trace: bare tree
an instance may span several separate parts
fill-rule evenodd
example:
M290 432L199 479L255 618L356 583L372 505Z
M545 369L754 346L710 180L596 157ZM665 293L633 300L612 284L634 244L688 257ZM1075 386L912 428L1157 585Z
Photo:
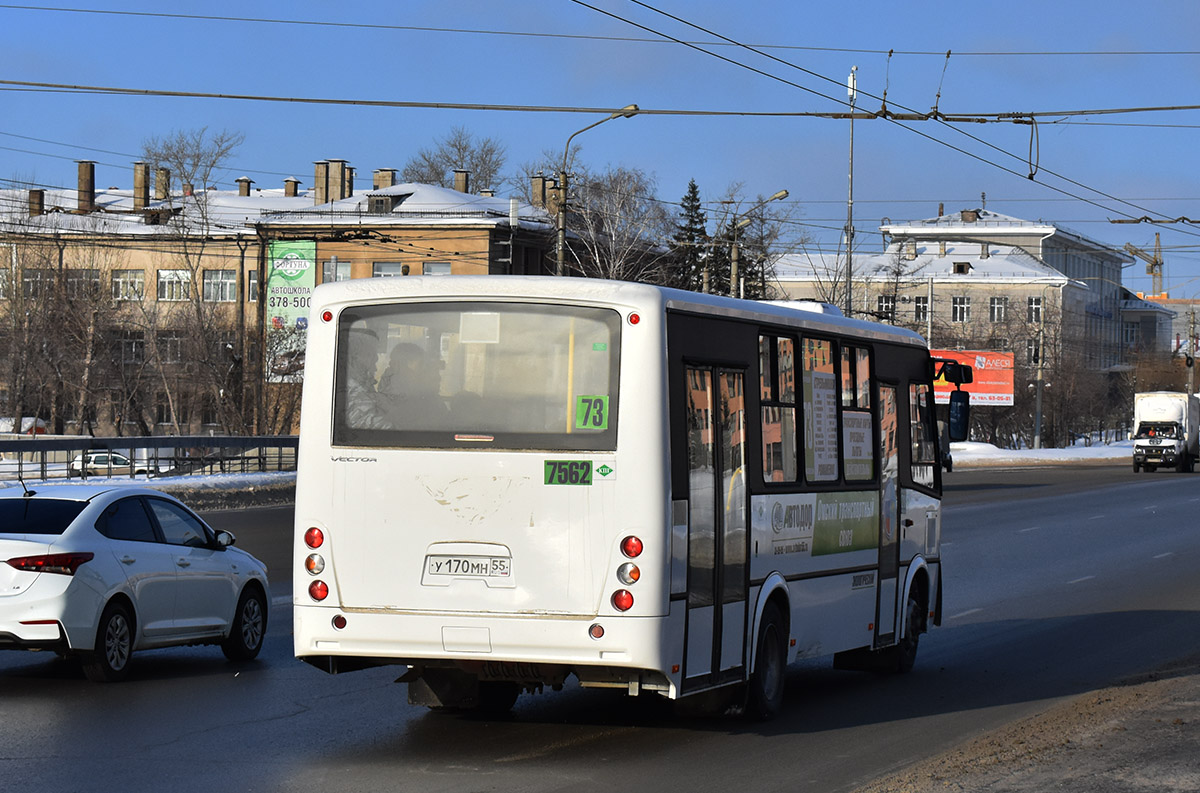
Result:
M506 152L504 145L491 137L477 138L464 127L454 127L447 136L437 141L433 147L420 149L417 154L407 162L402 171L402 177L406 182L454 187L454 170L468 170L472 176L471 192L477 193L483 189L496 187L502 180L500 174L505 162Z
M231 155L245 141L244 133L225 130L210 133L206 126L195 129L174 131L161 138L156 136L145 139L142 144L142 158L154 168L161 167L169 169L173 178L178 178L182 184L190 184L200 191L212 184L214 174L223 169Z
M583 171L575 178L574 203L569 205L568 225L574 233L568 240L567 251L575 270L586 276L629 281L656 281L660 271L658 265L669 253L666 242L674 231L673 220L663 204L656 199L654 179L640 170L616 166L597 173Z

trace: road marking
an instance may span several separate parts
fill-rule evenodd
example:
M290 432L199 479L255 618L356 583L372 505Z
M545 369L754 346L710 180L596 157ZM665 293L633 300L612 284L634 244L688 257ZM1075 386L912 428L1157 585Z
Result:
M1160 554L1153 557L1155 559L1160 559L1168 557L1173 555L1173 552L1167 552Z
M946 619L955 619L959 618L975 613L982 611L982 608L974 608L949 617Z
M1071 585L1076 584L1085 581L1090 580L1096 577L1093 575L1089 575L1070 581L1066 584Z
M1024 529L1018 530L1018 533L1025 533L1035 531L1041 528L1038 526L1029 527Z
M1103 515L1095 515L1088 519L1091 520L1096 520L1103 519L1107 516Z

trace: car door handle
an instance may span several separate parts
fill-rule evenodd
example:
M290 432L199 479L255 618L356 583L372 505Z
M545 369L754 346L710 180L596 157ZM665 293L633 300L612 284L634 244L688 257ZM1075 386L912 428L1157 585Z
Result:
M184 558L178 558L177 561L177 565L181 567L186 567L190 566L190 562Z
M126 555L119 560L124 564L129 565L136 563L136 558Z

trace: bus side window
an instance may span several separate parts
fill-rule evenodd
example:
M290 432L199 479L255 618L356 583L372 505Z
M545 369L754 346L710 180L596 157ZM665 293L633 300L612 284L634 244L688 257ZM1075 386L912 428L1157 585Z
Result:
M834 481L838 480L838 386L836 379L833 341L805 337L801 339L802 382L803 404L802 412L806 479L811 482Z
M936 451L937 435L931 396L932 390L928 383L911 383L909 389L909 415L910 425L912 478L914 483L930 487L935 485L934 473L937 460Z
M762 424L763 477L765 482L794 482L797 478L795 361L795 342L789 338L763 335L759 337L760 393Z
M842 395L842 457L844 477L848 481L868 481L874 478L874 453L875 443L872 415L870 409L871 401L870 362L868 349L843 344L841 357Z

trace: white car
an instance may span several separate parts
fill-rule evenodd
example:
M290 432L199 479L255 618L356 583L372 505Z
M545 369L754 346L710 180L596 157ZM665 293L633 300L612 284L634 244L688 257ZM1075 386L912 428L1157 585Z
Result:
M147 474L146 466L142 465L135 466L126 456L119 453L106 450L90 450L73 458L68 467L68 476L127 476L131 473L138 474Z
M177 499L151 488L65 485L25 490L15 486L0 491L0 649L47 649L80 656L87 676L94 681L115 681L126 677L132 651L176 645L219 644L229 660L253 660L261 649L267 625L269 591L265 565L249 554L234 547L231 533L214 530Z

